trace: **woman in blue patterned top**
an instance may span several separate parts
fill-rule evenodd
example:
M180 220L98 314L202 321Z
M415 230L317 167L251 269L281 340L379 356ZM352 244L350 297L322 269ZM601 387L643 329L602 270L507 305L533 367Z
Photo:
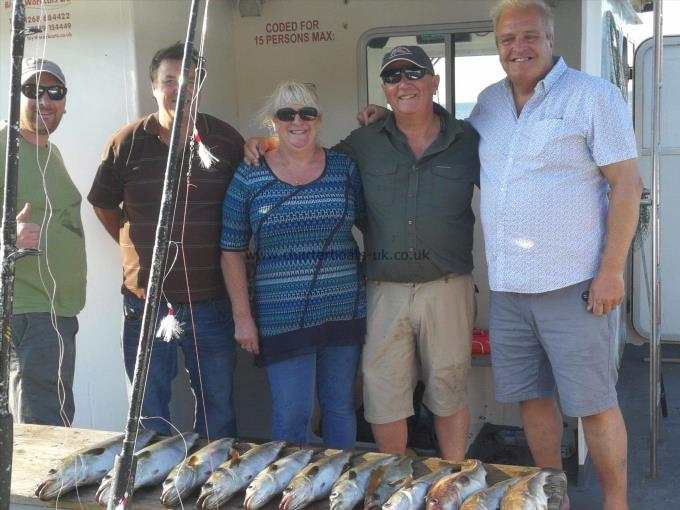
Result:
M221 245L223 274L232 305L236 339L243 348L256 355L257 363L266 367L273 403L272 438L307 444L316 387L320 404L324 444L328 447L345 448L354 446L356 433L354 383L365 330L365 292L358 248L351 229L361 216L363 201L357 165L348 157L320 147L317 139L321 118L317 97L311 86L293 82L279 84L263 109L262 118L279 137L279 147L267 153L257 166L240 165L224 198ZM252 240L256 259L255 296L252 309L249 301L246 271L246 253Z

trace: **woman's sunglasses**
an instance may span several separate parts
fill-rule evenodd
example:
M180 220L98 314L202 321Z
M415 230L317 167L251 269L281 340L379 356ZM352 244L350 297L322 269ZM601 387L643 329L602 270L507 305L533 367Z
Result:
M413 81L422 79L427 74L434 74L429 70L424 68L413 66L415 67L402 68L384 72L381 76L384 84L396 84L400 82L402 75L406 77L409 80Z
M285 122L290 122L294 120L296 115L298 115L302 121L312 121L318 119L319 113L317 109L313 107L304 107L297 110L290 108L281 108L275 112L275 117L279 120Z
M33 84L26 84L21 87L21 91L23 95L30 99L39 100L46 91L50 100L57 101L63 99L67 92L67 88L61 85L41 86Z

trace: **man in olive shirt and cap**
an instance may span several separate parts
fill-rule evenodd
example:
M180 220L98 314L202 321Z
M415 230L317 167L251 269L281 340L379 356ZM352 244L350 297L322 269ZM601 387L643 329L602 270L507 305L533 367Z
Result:
M65 110L67 88L64 74L57 64L48 60L28 58L23 61L21 78L18 205L23 208L17 216L17 249L40 249L40 255L23 257L16 262L10 357L10 406L15 422L22 423L70 426L75 410L72 390L75 362L75 336L78 330L77 315L85 305L86 275L85 243L80 213L81 196L68 174L58 148L48 140L59 125ZM5 154L6 128L0 125L0 154ZM4 156L0 165L0 190L4 187Z
M455 460L464 459L469 425L466 384L470 363L471 339L475 310L472 253L474 217L471 207L473 190L479 179L478 136L468 124L457 120L432 100L440 81L427 54L418 46L398 46L385 55L380 71L386 98L392 109L387 118L354 131L334 148L351 156L359 166L364 189L367 216L365 238L368 305L367 336L362 358L365 414L381 452L404 454L407 443L407 418L414 414L413 393L420 373L426 386L423 402L434 415L434 424L443 459ZM255 142L248 142L246 154L253 157Z

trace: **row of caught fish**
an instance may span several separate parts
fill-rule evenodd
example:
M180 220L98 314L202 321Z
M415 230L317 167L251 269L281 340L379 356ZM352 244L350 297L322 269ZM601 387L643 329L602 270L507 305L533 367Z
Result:
M226 503L238 492L245 489L244 507L248 510L258 510L277 496L282 495L278 510L299 510L313 502L329 497L331 510L350 510L363 501L364 510L410 510L503 509L507 510L538 509L560 510L567 479L561 471L543 470L534 474L510 479L487 488L486 470L479 460L466 461L462 466L443 463L434 472L413 480L413 458L374 454L346 470L355 453L348 451L329 454L303 447L281 457L285 444L282 440L256 446L241 455L233 448L234 439L218 439L187 458L187 453L197 439L196 433L184 433L147 446L153 436L152 432L141 430L137 440L137 463L134 490L163 483L161 501L165 507L175 507L200 486L197 506L199 510L213 510ZM108 504L112 488L112 467L115 456L121 449L123 437L119 436L92 447L78 451L63 459L37 488L36 495L43 500L54 499L76 487L101 482L95 497L104 507Z

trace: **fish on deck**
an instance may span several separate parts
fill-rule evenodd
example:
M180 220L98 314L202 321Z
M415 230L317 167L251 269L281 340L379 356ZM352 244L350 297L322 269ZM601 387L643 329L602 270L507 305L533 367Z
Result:
M48 470L56 466L59 461L81 447L89 447L116 436L121 433L96 430L33 425L15 425L14 444L13 471L10 504L34 507L54 508L54 503L43 503L35 494L36 486L43 481ZM58 506L60 510L95 510L101 508L94 498L96 485L81 487L75 491L60 496ZM132 503L136 510L163 510L160 500L162 488L160 483L135 491ZM538 468L490 464L485 464L488 484L493 484L511 477L537 472ZM422 457L412 459L412 475L417 478L436 469L442 465L441 459ZM221 510L243 510L243 492L222 505ZM326 498L315 502L309 506L310 510L328 510L330 501ZM195 508L196 491L183 501L184 508ZM241 442L233 447L243 452L257 445L253 443ZM279 500L273 500L264 506L262 510L274 510ZM196 444L203 446L207 443L201 438ZM279 455L286 455L286 447ZM376 453L365 453L366 458Z
M56 467L50 469L47 475L34 492L41 500L46 501L56 499L74 489L87 485L99 483L106 474L112 469L116 455L121 452L124 440L124 434L120 434L93 445L82 448L68 455L59 461ZM135 449L138 450L145 447L155 434L153 431L141 429L136 439Z
M234 438L223 438L211 442L206 446L196 452L176 466L169 474L162 485L161 503L166 507L175 507L191 493L206 481L215 469L228 459L234 442Z
M198 438L198 434L194 432L187 432L158 441L134 454L137 460L133 491L146 486L151 486L161 483L172 469L186 457L188 452ZM113 472L109 472L103 479L95 496L96 500L103 506L107 506L113 491Z
M274 462L285 445L285 441L272 441L255 447L248 451L242 456L236 455L230 460L224 463L213 472L202 487L200 495L197 501L197 509L202 510L210 510L217 509L229 500L234 494L248 486L258 473Z

